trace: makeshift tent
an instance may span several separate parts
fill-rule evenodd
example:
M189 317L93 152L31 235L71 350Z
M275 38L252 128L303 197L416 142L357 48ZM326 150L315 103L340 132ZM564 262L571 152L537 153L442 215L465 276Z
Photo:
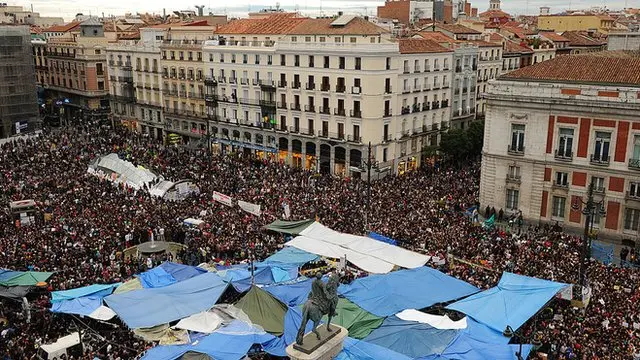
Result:
M25 272L20 271L15 271L4 269L0 269L0 283L1 283L10 279L14 277L23 273Z
M516 354L519 350L519 345L490 344L476 340L464 334L458 334L454 340L449 344L445 350L440 353L422 357L416 360L483 360L487 359L498 360L519 360ZM522 359L528 359L529 354L532 349L532 345L522 345Z
M196 266L192 266L170 262L165 262L158 266L163 269L168 273L178 282L183 281L207 272L206 270Z
M52 306L51 311L57 313L62 313L83 315L87 316L91 314L99 308L102 304L103 296L94 296L90 295L82 297L66 300L61 300L53 303Z
M413 358L417 358L433 354L440 353L445 350L448 344L456 337L457 330L445 330L437 329L429 325L415 322L410 322L402 320L393 315L384 320L383 324L364 339L364 341L378 345Z
M47 281L53 274L53 272L40 272L28 271L26 272L20 272L20 274L14 276L3 281L0 281L0 285L9 287L12 286L34 286L39 283Z
M245 323L237 320L209 335L185 345L156 346L145 353L141 360L172 360L177 359L188 352L191 352L208 355L210 358L218 360L240 360L245 356L253 344L262 344L264 348L268 348L270 343L274 341L276 337Z
M70 300L91 295L101 295L105 296L110 295L113 289L121 285L121 283L115 283L113 284L95 284L83 287L67 290L59 291L55 291L51 292L52 297L51 302L53 303L66 300Z
M301 231L305 229L315 221L311 219L307 219L305 220L295 221L291 221L277 220L263 227L266 228L265 229L281 233L295 235L299 235Z
M299 233L304 237L319 240L336 245L347 248L359 253L368 255L389 263L405 268L414 268L422 266L428 262L430 257L395 246L371 239L367 237L341 233L331 229L319 223L315 222Z
M288 246L270 256L262 262L263 264L270 265L278 265L283 264L295 266L301 266L307 263L318 260L319 256L297 248Z
M350 337L357 339L362 339L369 335L373 330L381 326L384 320L383 318L374 315L366 311L344 298L339 298L339 299L336 309L336 317L332 317L332 322L341 326L347 329ZM327 321L328 317L324 315L323 321Z
M447 306L448 309L457 310L467 315L497 331L501 332L508 326L517 329L521 326L561 290L569 285L505 272L502 276L497 286L464 299Z
M169 327L169 324L163 324L149 328L141 328L133 330L134 334L139 337L148 342L157 342L161 345L170 345L187 344L191 341L189 337L188 331L180 329L173 329Z
M115 312L109 308L105 306L101 306L87 316L89 316L90 317L94 319L103 321L107 321L111 319L116 316Z
M0 285L0 297L16 300L18 300L26 296L30 292L35 288L32 286L14 286L8 287Z
M47 358L52 359L60 357L63 355L66 355L66 350L71 347L80 344L80 337L78 332L75 332L68 335L60 338L55 342L51 344L44 344L39 347L47 353Z
M465 282L428 267L422 267L414 269L397 271L386 275L373 275L355 280L350 285L341 285L338 292L362 308L377 316L386 317L407 309L421 309L439 303L455 300L478 292L477 288Z
M343 349L334 360L407 360L411 360L411 358L405 355L393 351L384 347L363 341L355 339L351 337L346 337Z
M109 179L111 179L118 183L123 182L129 186L138 189L142 188L145 184L155 180L157 177L153 172L140 166L135 167L131 162L120 159L116 153L112 153L95 159L89 167L89 172L96 173L100 171L105 173L106 175L110 175Z
M223 320L220 316L213 312L202 312L190 316L179 321L174 327L179 329L183 329L196 332L203 333L211 333L223 324Z
M373 232L369 232L368 237L392 245L397 245L397 241L395 240L380 234Z
M409 321L413 321L427 324L434 327L438 329L465 329L467 326L467 318L465 317L457 321L453 321L446 315L441 316L424 313L414 309L407 309L395 315L402 320Z
M284 329L284 318L288 308L287 306L272 296L272 295L256 286L252 286L248 292L234 305L243 311L253 323L259 325L266 331L277 336L283 335Z
M289 306L298 306L305 303L311 290L313 279L307 279L305 280L289 284L276 285L263 288L265 290L278 299Z
M139 278L134 278L132 279L127 281L114 290L114 294L118 294L123 293L134 290L141 289L143 288L141 282Z
M266 267L254 271L253 280L251 274L248 270L244 270L247 272L247 276L240 279L234 280L233 279L232 284L238 292L245 292L251 288L252 284L267 285L275 283L271 269L272 268Z
M161 267L157 267L137 275L136 275L140 280L141 284L143 288L158 288L167 286L173 284L177 282L175 278L168 273Z
M164 287L135 290L124 293L111 295L105 298L107 305L114 310L123 321L131 328L150 327L181 319L209 309L214 305L225 290L228 285L215 273L205 273L198 276Z

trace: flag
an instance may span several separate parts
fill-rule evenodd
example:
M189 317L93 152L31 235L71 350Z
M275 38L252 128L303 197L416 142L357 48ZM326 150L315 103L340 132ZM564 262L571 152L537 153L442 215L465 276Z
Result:
M484 227L489 228L493 227L495 222L495 214L489 218L489 219L484 222Z

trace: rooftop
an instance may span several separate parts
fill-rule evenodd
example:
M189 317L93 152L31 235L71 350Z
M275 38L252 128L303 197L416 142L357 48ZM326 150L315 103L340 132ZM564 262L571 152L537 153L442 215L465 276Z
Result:
M450 32L454 34L471 34L478 35L482 33L478 31L458 24L447 24L439 23L435 26L446 31Z
M554 32L540 32L539 35L553 42L569 42L570 40L563 36Z
M379 35L387 32L388 31L361 17L354 17L351 19L344 22L337 23L338 19L329 18L317 19L306 18L295 26L292 30L288 31L289 34L310 35ZM345 24L343 25L336 25L338 24Z
M582 32L576 31L566 31L562 33L562 37L568 39L570 46L601 46L607 42L605 41L598 40Z
M77 21L74 21L64 25L58 25L47 28L42 31L46 32L67 32L79 27L79 26L81 22Z
M504 49L503 54L532 54L533 50L526 46L517 42L509 40L506 40L504 44Z
M561 56L534 65L519 69L501 76L501 79L512 80L527 80L553 82L561 82L595 84L613 84L640 87L640 52L618 51L606 51L604 52Z
M226 24L218 26L216 33L221 34L284 34L291 30L306 18L297 17L295 13L283 13L281 14L275 14L265 17L233 20Z
M457 42L458 41L454 39L439 31L423 31L416 34L420 36L424 39L429 39L441 44L444 43L452 44Z
M485 11L477 15L481 18L500 18L502 17L507 18L511 18L511 15L499 9L493 9Z
M400 53L404 54L425 53L434 53L451 52L451 50L444 47L440 45L436 42L432 40L424 39L416 39L404 38L398 40L399 45Z

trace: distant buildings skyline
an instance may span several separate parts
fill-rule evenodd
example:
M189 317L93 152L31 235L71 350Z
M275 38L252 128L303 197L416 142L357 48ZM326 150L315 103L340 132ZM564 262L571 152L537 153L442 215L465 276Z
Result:
M218 1L205 1L195 2L189 6L178 8L174 2L167 0L141 1L134 4L124 0L114 0L107 2L96 0L88 0L81 5L60 0L9 1L9 5L18 5L30 9L32 5L34 10L39 12L44 16L62 16L67 21L71 21L77 13L90 14L96 16L122 15L129 13L145 12L162 14L164 8L170 14L176 10L194 10L196 5L205 5L205 13L225 14L231 17L245 17L249 11L257 11L263 8L276 7L277 2L283 10L296 11L308 16L331 15L341 11L361 15L375 15L377 6L382 5L385 1L357 0L353 1L339 0L282 0L275 2L260 0L244 4L233 3L229 6L217 6ZM502 6L503 10L514 15L538 15L540 6L550 6L552 14L568 9L588 9L592 7L601 7L604 3L600 0L518 0L516 1L505 1ZM640 0L616 0L605 3L608 9L621 9L625 7L640 7ZM490 1L471 1L472 5L482 11L488 9Z

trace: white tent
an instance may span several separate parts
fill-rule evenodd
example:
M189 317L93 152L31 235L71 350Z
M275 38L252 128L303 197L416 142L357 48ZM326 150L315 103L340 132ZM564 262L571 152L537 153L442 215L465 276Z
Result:
M220 316L213 312L202 312L190 316L179 321L174 327L174 328L187 330L202 333L211 333L217 329L223 324L223 320Z
M407 309L395 315L399 318L406 321L413 321L430 325L435 328L443 330L450 329L463 329L467 328L467 318L465 317L457 321L451 320L447 315L441 316L424 313L414 309Z
M321 246L325 246L334 245L342 249L349 249L369 262L374 263L373 259L377 259L376 266L382 271L372 271L375 273L382 273L390 271L391 269L384 271L388 266L388 264L395 265L404 268L416 268L424 265L430 260L430 256L424 255L373 239L367 237L341 233L331 229L317 222L315 222L300 232L301 238L317 240L313 245L305 245L298 241L291 245L322 256L330 256L299 247L304 246L316 248L318 251L322 251ZM352 253L352 257L347 256L347 260L366 271L373 272L365 269L356 263Z
M112 153L96 159L92 166L92 170L96 172L101 171L106 171L117 175L112 179L116 182L123 182L136 189L140 189L146 183L148 183L156 179L157 177L153 172L140 166L137 167L130 162L120 159L117 154Z
M45 351L48 355L48 359L52 359L58 357L62 355L66 355L66 351L67 349L80 343L80 337L78 331L71 334L60 338L56 342L49 344L41 345L41 349Z

